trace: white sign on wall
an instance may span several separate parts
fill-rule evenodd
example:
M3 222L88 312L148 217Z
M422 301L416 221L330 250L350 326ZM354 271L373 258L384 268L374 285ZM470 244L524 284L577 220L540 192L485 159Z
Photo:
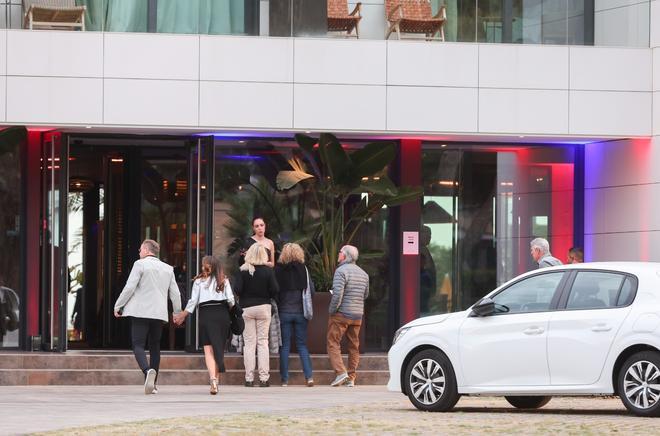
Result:
M419 255L419 232L414 231L414 232L409 231L405 231L403 234L403 250L402 248L403 255Z

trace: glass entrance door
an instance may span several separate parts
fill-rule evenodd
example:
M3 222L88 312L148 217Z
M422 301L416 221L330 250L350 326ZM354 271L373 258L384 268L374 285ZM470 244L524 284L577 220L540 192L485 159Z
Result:
M113 314L114 303L123 289L133 264L138 258L139 246L144 239L155 239L160 245L160 259L173 266L181 294L182 304L186 303L190 293L191 278L197 274L199 263L209 245L210 223L207 191L213 187L207 166L212 160L212 142L204 138L186 139L119 139L94 137L90 138L72 138L69 185L69 270L70 279L67 320L71 348L130 348L130 320L116 319ZM185 348L196 348L196 331L193 318L183 327L176 327L170 323L164 327L162 349L179 350Z
M213 220L213 209L212 205L214 182L214 137L199 137L189 142L190 158L188 167L190 184L189 189L189 212L188 231L187 235L189 243L186 293L182 293L182 305L185 305L190 294L192 279L201 271L201 260L204 256L212 254L213 234L212 230ZM186 322L186 349L190 351L200 348L199 342L197 310Z
M67 195L68 185L67 180L68 144L62 140L62 136L58 133L46 133L43 138L42 145L41 170L43 199L41 209L42 225L41 277L42 301L42 344L46 350L62 351L66 350L66 296L68 287L66 214Z

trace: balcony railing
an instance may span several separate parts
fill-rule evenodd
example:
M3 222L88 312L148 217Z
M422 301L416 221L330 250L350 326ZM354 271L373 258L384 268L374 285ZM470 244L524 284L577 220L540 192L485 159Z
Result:
M434 41L539 44L648 46L650 5L644 4L604 10L599 9L594 0L371 0L360 3L354 0L40 0L47 3L69 2L77 6L85 6L84 31L172 33L185 34L318 37L372 39L396 38ZM0 28L28 28L25 15L30 4L39 0L0 0ZM435 25L415 33L410 26L395 26L395 21L421 17L435 20ZM43 23L32 28L41 29L50 27Z

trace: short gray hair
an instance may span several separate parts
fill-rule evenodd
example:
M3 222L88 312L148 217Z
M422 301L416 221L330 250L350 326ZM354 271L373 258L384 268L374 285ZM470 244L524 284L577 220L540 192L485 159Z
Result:
M348 245L344 245L340 250L341 254L342 252L346 258L347 263L348 262L356 262L359 256L359 254L358 249L354 246Z
M154 240L150 239L145 239L142 243L143 247L144 245L150 253L155 256L159 256L160 247L158 243Z
M548 254L550 251L549 243L546 239L542 238L537 238L533 240L532 240L530 244L531 248L537 248L544 254Z

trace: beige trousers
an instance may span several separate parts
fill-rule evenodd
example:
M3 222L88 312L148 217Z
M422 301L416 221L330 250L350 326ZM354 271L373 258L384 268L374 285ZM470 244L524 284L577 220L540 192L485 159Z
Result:
M244 345L243 354L245 370L245 381L254 381L255 363L255 349L257 356L259 378L260 382L269 380L269 342L268 344L271 315L271 304L265 304L246 308L243 310L243 316L245 323L245 328L243 333Z

